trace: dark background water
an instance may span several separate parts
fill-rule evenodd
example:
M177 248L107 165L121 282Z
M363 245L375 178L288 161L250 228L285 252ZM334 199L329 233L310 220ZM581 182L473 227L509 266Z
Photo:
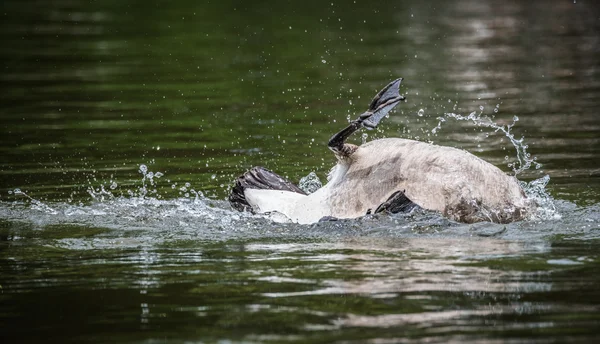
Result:
M300 1L9 1L0 1L0 334L8 342L49 340L110 342L191 341L297 342L500 341L588 341L598 338L599 277L600 127L600 7L593 1ZM253 165L262 165L297 181L313 170L323 180L335 161L325 145L331 135L364 110L375 92L397 76L405 78L401 91L408 99L366 139L400 136L466 149L510 173L517 154L506 136L491 129L445 117L445 112L466 115L474 111L504 126L518 118L512 131L541 166L518 175L526 182L548 175L547 197L555 199L546 219L505 226L486 224L462 226L430 213L407 217L379 217L308 226L282 224L232 211L223 200L236 176ZM165 176L142 179L140 164ZM440 116L447 119L434 134Z

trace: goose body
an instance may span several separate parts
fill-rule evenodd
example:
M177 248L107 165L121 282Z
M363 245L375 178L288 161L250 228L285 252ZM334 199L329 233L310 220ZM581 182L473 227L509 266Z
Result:
M515 177L509 176L493 165L463 150L399 138L377 139L358 147L354 153L338 162L331 172L329 181L324 187L309 195L304 195L290 191L246 189L245 196L254 209L264 213L277 211L297 223L313 223L324 217L355 218L373 211L396 191L401 190L413 202L423 208L440 212L445 216L456 221L469 223L481 221L488 221L504 223L522 219L528 207L528 201Z
M384 211L394 212L410 210L416 206L441 213L452 220L468 223L483 221L505 223L523 219L531 206L516 178L507 175L495 166L463 150L400 138L390 138L374 140L358 147L344 142L346 138L361 127L372 128L400 101L405 99L397 93L401 78L387 85L375 98L366 112L330 139L329 147L336 155L338 163L330 172L327 184L312 194L307 195L290 182L263 168L255 168L239 177L230 197L231 204L239 210L248 210L258 213L279 212L295 223L313 223L325 218L356 218L369 213Z

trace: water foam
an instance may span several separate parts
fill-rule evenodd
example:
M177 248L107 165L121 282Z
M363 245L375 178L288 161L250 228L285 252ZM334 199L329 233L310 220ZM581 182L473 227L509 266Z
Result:
M180 197L173 199L160 194L157 180L165 174L150 171L146 165L139 165L139 171L142 176L137 187L123 190L114 179L107 183L88 187L87 192L91 197L90 202L59 202L45 203L30 196L18 188L9 193L17 196L17 201L0 203L0 218L25 224L40 229L55 225L77 225L125 230L141 229L167 233L175 231L181 233L182 230L210 232L234 231L244 228L251 230L261 227L250 223L254 221L267 221L264 217L235 211L226 201L207 198L201 191L195 191L188 182L179 188L175 182L172 186L179 191Z

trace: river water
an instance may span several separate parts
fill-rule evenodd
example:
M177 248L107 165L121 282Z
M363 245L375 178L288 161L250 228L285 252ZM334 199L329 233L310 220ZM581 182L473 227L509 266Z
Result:
M0 2L0 64L0 335L2 342L257 343L301 342L318 343L473 342L590 342L600 339L600 120L600 7L593 1L351 1L347 2L217 1L7 1ZM399 76L405 78L400 92L408 98L376 130L354 135L354 143L385 137L402 137L465 149L518 177L542 206L534 219L505 225L454 223L433 212L377 216L308 225L273 222L272 218L233 211L225 200L236 176L254 165L266 166L296 182L313 171L322 182L336 161L325 145L330 136L363 110L380 88Z

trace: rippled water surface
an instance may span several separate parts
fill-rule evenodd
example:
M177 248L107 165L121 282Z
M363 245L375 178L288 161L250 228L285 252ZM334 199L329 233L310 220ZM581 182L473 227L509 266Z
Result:
M234 342L381 343L414 342L593 342L600 339L600 137L600 7L593 1L368 1L333 2L151 1L1 1L0 6L0 227L0 339L4 342ZM304 225L274 222L272 218L233 211L225 200L235 177L251 166L262 165L296 181L313 171L323 181L335 161L325 145L330 136L363 110L380 88L396 77L405 77L401 91L408 99L375 130L352 138L357 143L383 137L403 137L466 149L520 179L543 205L535 219L504 225L485 223L463 225L426 211Z

